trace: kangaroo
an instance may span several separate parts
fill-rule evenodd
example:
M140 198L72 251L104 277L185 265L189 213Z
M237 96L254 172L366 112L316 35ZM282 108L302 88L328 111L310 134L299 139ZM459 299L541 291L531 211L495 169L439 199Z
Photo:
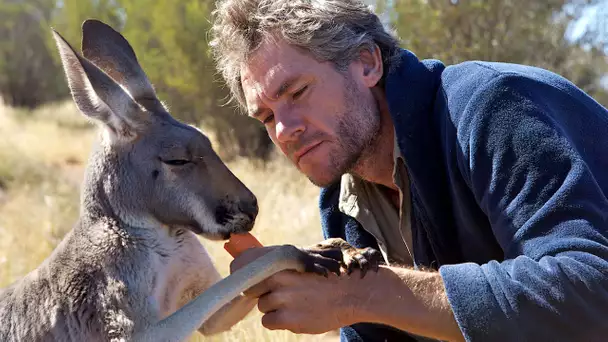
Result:
M258 210L256 197L227 167L215 153L208 139L200 130L175 120L160 101L127 40L111 27L97 20L88 20L83 23L82 56L58 32L53 33L73 99L82 113L100 124L100 135L88 161L81 196L81 208L78 221L53 252L39 267L0 292L0 341L182 341L196 331L209 335L227 330L244 317L255 305L256 301L243 295L243 291L277 272L288 269L303 272L313 272L327 276L328 271L340 274L341 267L362 269L377 268L378 252L370 249L358 250L339 239L323 242L309 249L298 248L290 245L279 246L222 280L197 235L216 240L228 239L231 234L252 230Z

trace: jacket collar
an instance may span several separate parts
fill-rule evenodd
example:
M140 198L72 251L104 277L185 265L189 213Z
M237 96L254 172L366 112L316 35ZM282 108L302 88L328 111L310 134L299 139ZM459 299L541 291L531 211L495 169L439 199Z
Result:
M404 159L410 183L410 193L412 197L412 214L415 219L412 227L414 251L418 263L429 265L434 264L439 265L460 259L460 251L450 247L450 241L455 240L453 224L448 218L451 210L449 195L446 191L449 187L442 142L444 138L442 132L447 108L441 88L441 77L445 67L439 60L420 60L410 51L402 50L400 63L389 72L386 81L386 97L395 128L398 144Z
M389 109L396 131L399 146L407 165L408 161L421 159L428 156L427 151L436 149L439 139L433 139L433 135L438 134L432 128L433 110L436 97L441 80L441 74L446 67L438 60L427 60L421 61L410 51L403 49L397 64L391 68L385 82L385 91Z

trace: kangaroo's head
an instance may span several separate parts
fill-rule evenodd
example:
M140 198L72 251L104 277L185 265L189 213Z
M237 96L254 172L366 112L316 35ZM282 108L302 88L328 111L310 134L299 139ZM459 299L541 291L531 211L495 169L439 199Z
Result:
M98 147L90 158L83 190L83 210L108 212L126 224L138 227L184 227L212 239L226 239L230 233L246 232L252 228L258 209L255 196L229 170L212 149L209 139L196 128L180 123L169 114L157 97L132 48L123 36L105 24L96 20L86 20L83 25L82 55L76 52L57 32L53 32L74 101L81 112L101 124L103 131Z

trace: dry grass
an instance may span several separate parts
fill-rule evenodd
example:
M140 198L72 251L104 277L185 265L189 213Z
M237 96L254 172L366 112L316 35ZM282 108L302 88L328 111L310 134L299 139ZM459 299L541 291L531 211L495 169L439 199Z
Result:
M39 265L52 251L77 218L79 190L84 165L97 130L75 109L71 102L43 108L34 112L20 112L0 105L0 288L11 283ZM299 245L309 245L321 239L317 206L318 190L281 157L277 156L264 167L245 160L235 160L228 165L238 177L257 194L260 205L260 214L254 231L262 243L267 245L289 243ZM256 310L229 332L206 339L194 335L192 341L206 340L217 341L319 341L338 340L335 335L316 336L296 335L284 331L276 332L265 330L260 323L260 315ZM227 276L230 257L218 242L203 241L221 273Z

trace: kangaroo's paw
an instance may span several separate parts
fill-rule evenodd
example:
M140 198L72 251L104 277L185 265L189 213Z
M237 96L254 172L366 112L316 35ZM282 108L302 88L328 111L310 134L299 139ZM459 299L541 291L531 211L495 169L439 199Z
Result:
M351 274L354 269L360 269L362 279L369 270L378 271L380 264L384 263L383 257L379 251L370 247L359 249L352 246L342 239L338 238L331 238L323 241L313 246L303 249L307 252L313 255L317 255L332 259L339 261L341 265L345 270L347 274Z

